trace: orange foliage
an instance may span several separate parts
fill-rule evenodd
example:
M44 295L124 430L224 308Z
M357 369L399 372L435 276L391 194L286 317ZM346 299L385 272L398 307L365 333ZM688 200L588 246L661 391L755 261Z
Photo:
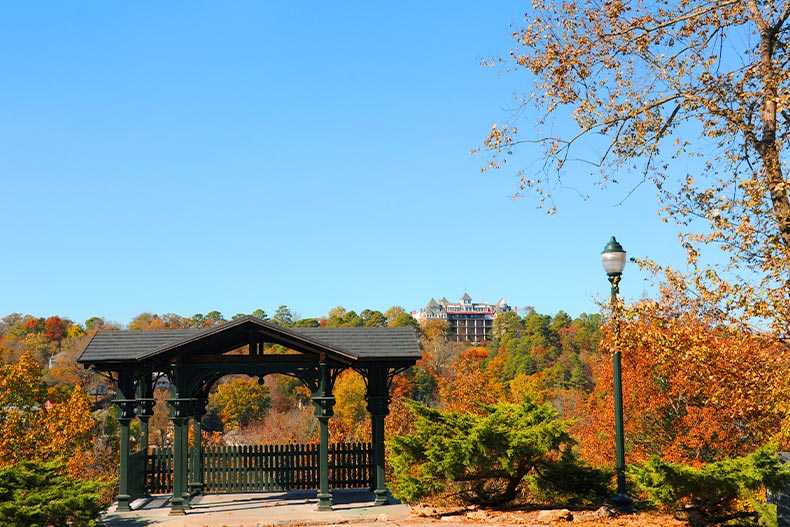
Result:
M348 442L366 442L371 440L371 425L367 409L365 381L360 374L352 370L344 370L337 379L333 390L336 400L334 408L334 417L329 420L330 441L335 443Z
M318 430L318 421L314 415L314 408L311 404L300 408L296 406L288 410L280 412L270 412L262 419L238 431L237 438L248 444L317 443L319 439Z
M403 403L404 398L411 392L411 387L407 379L403 375L394 377L390 393L391 398L389 406L389 413L385 421L385 437L390 438L396 435L403 435L412 432L413 414Z
M40 439L38 451L38 456L43 459L52 459L63 456L68 456L67 466L70 473L77 475L87 466L93 466L97 462L91 457L92 451L93 430L95 424L91 414L91 407L87 394L78 385L67 402L53 404L43 412L39 423L37 427Z
M493 379L501 379L505 378L505 368L507 355L504 349L500 349L488 363L486 367L486 372L489 377Z
M483 364L488 355L486 348L478 347L472 347L467 351L463 352L456 364L453 376L439 378L439 394L445 411L479 414L481 410L479 404L493 404L504 399L505 392L504 387L486 374Z
M790 349L784 344L768 337L735 330L703 320L692 311L671 311L654 301L644 300L635 306L627 322L621 324L619 337L615 340L610 327L604 330L601 349L611 349L617 344L622 353L622 371L626 446L629 462L641 460L651 455L660 455L664 460L698 464L728 456L743 455L772 440L788 445L788 428L785 416L790 364ZM614 463L614 414L612 392L613 381L611 355L603 355L594 367L595 386L576 429L583 455L593 464Z
M24 460L44 460L64 459L70 474L82 477L93 477L103 473L106 463L102 452L94 447L93 433L95 425L88 396L78 384L69 397L55 402L46 399L43 382L43 372L30 353L25 353L16 364L0 367L0 465L11 464Z

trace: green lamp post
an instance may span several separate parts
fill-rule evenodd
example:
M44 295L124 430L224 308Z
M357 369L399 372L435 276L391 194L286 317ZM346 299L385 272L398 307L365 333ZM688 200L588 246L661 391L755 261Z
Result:
M613 364L615 420L616 457L617 495L611 500L621 512L634 512L633 502L626 492L623 413L621 366L621 353L618 340L619 334L615 333L614 348L612 356ZM601 258L603 267L611 284L611 295L610 299L613 317L617 316L619 289L619 284L626 261L626 252L613 235L602 251ZM617 320L615 320L615 328L617 328Z

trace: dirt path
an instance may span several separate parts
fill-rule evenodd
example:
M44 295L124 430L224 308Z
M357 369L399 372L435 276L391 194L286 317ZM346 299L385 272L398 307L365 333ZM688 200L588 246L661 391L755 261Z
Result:
M550 515L539 511L514 511L504 512L479 510L427 516L417 508L406 519L356 523L354 527L467 527L478 525L520 525L528 527L545 527L549 525L559 526L600 527L684 527L687 523L675 519L671 515L654 513L640 513L625 515L618 515L605 518L596 517L595 512L572 512L570 519L549 518ZM333 527L343 525L348 527L348 523L325 525Z

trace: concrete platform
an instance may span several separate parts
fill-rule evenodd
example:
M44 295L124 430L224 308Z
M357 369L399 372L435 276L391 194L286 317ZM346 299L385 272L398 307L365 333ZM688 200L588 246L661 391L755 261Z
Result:
M410 506L393 501L389 505L373 506L375 497L372 492L353 490L339 490L333 492L333 511L317 511L316 491L271 492L236 494L211 494L195 497L190 503L192 508L184 515L170 516L170 495L160 495L144 500L137 500L132 504L133 512L118 513L113 506L102 514L101 525L108 527L258 527L300 525L317 525L392 521L406 519L410 513Z

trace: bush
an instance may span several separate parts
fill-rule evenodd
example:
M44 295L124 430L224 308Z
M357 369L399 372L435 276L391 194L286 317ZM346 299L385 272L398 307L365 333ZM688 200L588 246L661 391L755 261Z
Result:
M26 462L0 467L0 525L7 527L94 527L101 508L100 502L101 482L70 478L63 473L63 465L56 462Z
M413 433L392 438L389 444L394 475L394 493L408 501L443 495L455 495L466 501L486 505L499 505L513 500L518 496L524 481L529 477L532 489L566 495L579 489L571 488L579 481L588 486L578 496L590 496L603 491L607 475L583 466L572 452L573 441L569 435L567 422L558 419L556 410L548 404L538 405L529 400L519 404L502 403L482 407L483 415L439 411L425 407L413 401L406 401L407 406L415 417ZM572 473L579 480L568 477Z
M601 502L612 496L608 485L615 473L589 467L580 460L576 450L568 449L563 451L559 459L544 464L536 469L535 474L529 477L534 497L543 501L555 504L570 501L575 501L589 504Z
M747 456L709 463L697 468L677 463L667 463L656 457L652 458L644 464L632 467L630 475L638 487L654 505L667 509L681 510L690 508L693 514L689 518L692 523L701 524L720 523L727 520L742 517L758 518L758 510L767 511L764 507L749 507L748 503L761 491L767 488L780 488L790 480L790 468L783 466L778 456L771 447L764 447Z

